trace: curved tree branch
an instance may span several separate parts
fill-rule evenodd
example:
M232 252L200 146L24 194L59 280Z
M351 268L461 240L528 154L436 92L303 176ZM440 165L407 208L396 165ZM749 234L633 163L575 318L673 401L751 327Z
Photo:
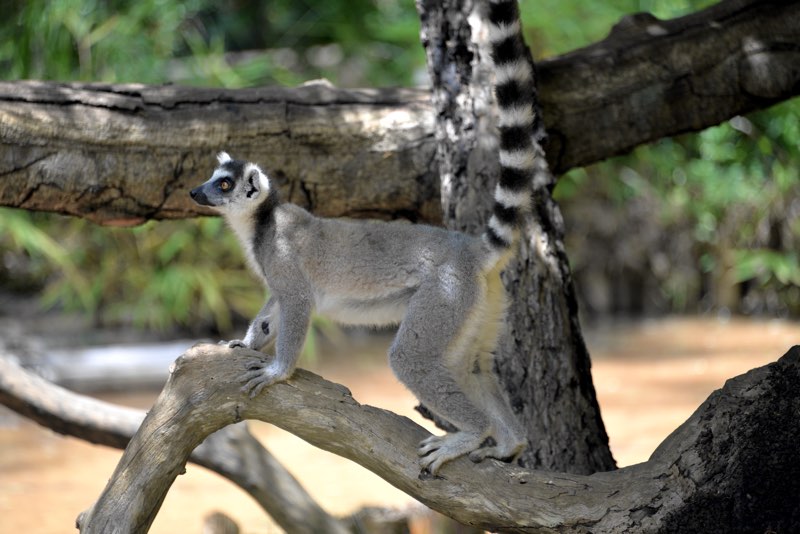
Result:
M253 401L241 393L237 378L250 358L261 353L212 345L196 345L175 362L164 390L129 445L99 500L78 519L81 532L139 532L147 530L170 486L194 448L212 432L250 417L273 423L319 447L359 463L432 508L463 522L495 531L524 532L680 532L685 525L712 524L721 531L795 531L800 525L796 499L800 486L800 464L797 460L796 445L800 432L800 347L794 347L779 361L728 381L660 445L648 462L615 471L586 476L529 471L492 460L475 465L463 458L445 466L441 477L432 478L419 470L416 453L417 442L428 433L410 420L381 409L359 404L346 388L299 369L290 381L275 385Z
M326 513L311 497L296 480L260 443L248 430L246 425L236 425L224 428L210 435L193 451L189 460L229 479L251 495L280 526L288 531L306 533L345 533L349 531L342 522ZM124 449L141 424L146 414L138 410L118 406L68 391L24 369L5 356L0 356L0 403L28 418L59 433L76 437L94 443Z
M213 153L224 148L261 163L270 170L288 199L322 215L404 217L431 222L440 221L438 182L433 163L435 151L434 114L427 90L341 90L319 83L294 89L266 88L231 90L161 86L45 83L46 82L0 82L0 205L59 212L85 217L103 224L135 224L151 218L182 218L202 213L188 200L188 189L207 178L214 164ZM800 1L757 0L727 0L695 14L665 22L643 14L625 18L604 41L538 64L540 98L550 138L546 149L551 167L556 174L615 155L656 139L708 127L733 116L766 107L800 93Z

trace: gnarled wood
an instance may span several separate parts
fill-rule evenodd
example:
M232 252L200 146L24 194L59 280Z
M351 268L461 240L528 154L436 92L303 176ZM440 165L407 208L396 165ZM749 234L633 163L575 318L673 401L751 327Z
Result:
M267 88L232 90L161 86L0 82L0 205L66 213L108 224L134 224L148 219L181 218L202 213L188 200L188 189L207 178L214 164L213 153L226 148L238 157L254 159L272 172L288 199L323 215L402 217L438 223L440 211L434 156L434 113L426 90L341 90L320 83L295 89ZM661 137L702 129L731 117L765 107L800 93L800 1L729 0L690 16L664 22L644 15L626 18L607 39L588 47L538 64L540 95L550 141L546 147L549 163L556 174L612 156Z
M327 514L284 467L278 462L242 424L228 427L210 435L193 451L189 460L227 478L252 496L279 525L288 531L312 534L349 532L342 521ZM22 368L6 356L0 355L0 403L22 415L54 431L98 444L124 449L146 415L139 410L117 406L68 391Z
M473 465L466 457L446 465L436 479L419 472L416 444L428 433L410 420L381 409L359 404L346 388L299 369L289 381L272 386L256 399L246 398L236 378L244 372L247 361L260 353L211 345L196 345L176 361L164 390L126 450L101 497L78 521L82 532L142 532L148 528L173 480L181 471L193 448L212 432L243 419L254 418L273 423L319 447L355 461L427 505L462 522L491 530L514 532L697 532L697 525L711 525L715 531L792 532L800 529L800 511L795 504L800 493L800 468L796 445L800 436L800 347L794 347L779 361L728 381L722 389L713 393L684 424L671 434L645 463L614 471L587 476L525 470L492 460Z

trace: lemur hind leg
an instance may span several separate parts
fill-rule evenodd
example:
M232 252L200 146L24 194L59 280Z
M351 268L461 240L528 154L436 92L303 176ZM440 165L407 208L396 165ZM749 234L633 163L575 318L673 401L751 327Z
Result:
M486 409L490 422L489 433L494 440L495 444L483 446L469 453L469 458L473 461L478 462L489 457L507 461L515 461L528 445L524 430L513 413L500 385L493 368L493 358L487 358L480 358L486 362L481 365L481 372L475 374L476 382L475 386L467 391L473 392L483 397L479 402Z
M418 450L421 466L435 475L444 463L478 450L488 435L488 420L482 412L469 401L448 370L435 361L438 357L431 358L430 354L424 354L406 346L404 349L393 351L391 357L392 367L398 377L428 409L460 430L441 436L430 436L420 442ZM407 362L419 358L427 358L431 364L427 368L415 369L403 366ZM407 336L398 336L398 340L407 339Z
M468 379L470 386L466 390L473 403L482 407L488 416L490 423L490 434L496 444L482 447L470 453L470 460L480 461L488 457L504 460L516 460L527 445L526 432L513 412L495 371L495 353L497 349L497 339L504 326L507 306L507 295L500 279L498 266L495 272L487 273L485 280L485 296L483 310L483 323L474 342L474 364Z
M464 381L472 363L462 356L464 347L469 346L472 335L469 331L477 325L476 304L481 297L479 288L467 276L431 284L418 290L418 297L412 298L405 318L390 349L390 364L398 379L406 385L428 409L460 430L443 436L432 436L422 441L418 451L422 457L419 463L435 475L444 463L477 450L489 435L490 422L484 408L476 404L466 395L467 385Z
M492 436L494 444L485 444L483 439L480 447L469 452L470 459L477 462L489 457L501 460L516 460L527 444L524 430L512 410L499 382L499 378L495 370L495 356L498 337L504 326L507 306L507 295L499 275L502 265L498 264L493 270L475 277L475 304L468 314L463 314L464 319L458 334L448 347L444 361L446 366L471 404L481 411L488 422L488 428L481 427L484 431L483 437Z

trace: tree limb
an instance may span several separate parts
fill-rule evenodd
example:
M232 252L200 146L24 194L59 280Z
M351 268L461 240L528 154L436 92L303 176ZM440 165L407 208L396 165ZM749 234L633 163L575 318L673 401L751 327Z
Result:
M688 525L710 524L720 531L798 531L800 514L795 502L800 490L800 469L796 446L800 431L800 347L794 347L779 361L728 381L722 389L713 393L684 424L671 434L645 463L614 471L587 476L528 471L492 460L474 465L464 458L447 465L441 477L431 478L418 470L416 444L428 433L410 420L387 411L357 403L346 388L299 369L288 382L276 384L252 401L242 394L237 378L244 370L247 361L260 353L211 345L196 345L175 362L164 390L128 446L113 475L97 502L78 519L81 532L144 532L148 528L173 480L181 471L193 448L215 430L251 417L278 425L319 447L359 463L432 508L463 522L491 530L518 532L678 532Z
M274 176L288 199L322 215L404 217L431 222L440 221L438 182L433 163L435 151L434 113L426 90L341 90L320 83L294 89L266 88L231 90L168 86L69 84L23 81L0 83L0 205L67 213L105 224L135 224L148 219L183 218L203 213L188 200L188 189L207 178L214 164L212 153L223 148L263 164ZM766 107L800 93L800 1L728 0L697 13L665 22L643 14L625 18L605 40L557 58L539 62L540 98L550 139L546 149L552 170L558 174L615 155L662 137L703 129L733 116Z
M623 18L603 41L540 64L540 94L550 141L546 149L552 170L559 174L573 167L586 165L630 150L639 145L664 137L707 128L734 116L764 108L800 93L800 27L796 22L800 16L800 2L779 0L725 0L704 10L679 18L662 21L644 12Z
M251 495L286 531L306 533L345 533L349 531L342 522L326 513L311 497L297 481L260 443L243 424L224 428L210 435L193 451L189 460L229 479ZM28 418L59 433L76 437L94 443L124 449L141 424L146 415L139 410L117 406L68 391L24 369L5 356L0 356L0 403Z
M188 191L211 176L216 152L225 148L238 157L263 163L288 200L324 215L382 215L388 217L406 213L413 218L435 220L439 211L438 193L430 164L435 148L427 97L423 91L396 89L374 90L337 90L322 82L291 89L265 88L230 90L168 86L69 84L24 81L0 83L0 205L59 212L82 217L104 224L131 225L150 219L180 218L212 213L191 203Z

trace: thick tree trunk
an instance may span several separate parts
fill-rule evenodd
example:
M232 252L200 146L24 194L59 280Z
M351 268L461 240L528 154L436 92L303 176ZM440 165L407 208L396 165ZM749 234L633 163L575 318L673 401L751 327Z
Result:
M512 405L526 426L531 446L522 457L525 466L585 474L613 469L614 465L591 378L589 357L579 328L576 303L568 264L562 243L563 225L559 211L550 194L552 179L542 158L539 172L545 176L535 194L535 212L517 257L503 274L506 287L513 297L497 358L499 371L511 398ZM475 39L481 35L480 22L486 15L475 16L472 10L480 8L471 1L419 0L417 5L422 21L422 40L426 50L438 117L437 134L444 219L448 227L478 234L491 213L492 192L498 175L497 145L493 128L490 61Z
M108 224L133 224L151 218L183 218L201 213L188 198L187 191L211 173L215 152L222 149L259 161L281 183L285 197L322 215L402 217L435 223L439 221L438 181L431 163L435 151L434 112L426 90L335 90L321 83L292 90L272 88L229 90L162 86L0 82L0 205L66 213ZM547 157L556 174L624 152L651 140L708 127L728 118L780 102L800 92L800 1L729 0L690 16L664 22L641 14L622 20L608 38L589 47L539 63L541 102L548 134Z

